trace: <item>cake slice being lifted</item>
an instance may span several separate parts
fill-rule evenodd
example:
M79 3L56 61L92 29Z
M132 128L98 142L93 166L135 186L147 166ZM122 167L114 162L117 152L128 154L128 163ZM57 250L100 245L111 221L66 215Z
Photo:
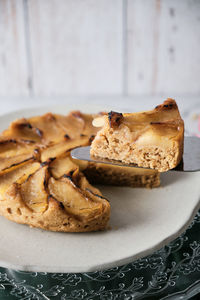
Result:
M154 110L135 113L127 113L123 114L112 111L103 117L94 120L94 125L103 127L97 134L91 146L91 155L97 157L121 161L127 164L133 163L138 165L138 166L156 169L161 172L164 172L177 166L182 159L184 136L184 123L181 117L175 100L168 98L163 104L156 106Z

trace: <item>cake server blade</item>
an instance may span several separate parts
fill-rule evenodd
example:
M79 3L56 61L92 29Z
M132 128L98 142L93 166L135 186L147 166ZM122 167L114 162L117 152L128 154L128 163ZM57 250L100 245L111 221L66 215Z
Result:
M184 152L182 162L181 160L180 164L175 168L171 170L176 171L191 172L200 171L200 138L194 137L185 137L184 142ZM83 160L91 162L109 164L119 166L131 167L138 168L142 168L135 164L125 164L119 161L97 158L90 155L90 146L85 146L87 147L80 147L76 148L71 151L71 157L74 159Z

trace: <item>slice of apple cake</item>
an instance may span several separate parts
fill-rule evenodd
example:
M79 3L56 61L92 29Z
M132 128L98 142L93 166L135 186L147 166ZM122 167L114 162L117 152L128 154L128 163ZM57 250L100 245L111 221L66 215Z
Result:
M111 112L101 118L96 119L95 125L104 126L97 134L91 145L91 155L101 158L104 158L121 161L127 164L133 163L138 165L138 166L156 169L160 172L166 171L177 166L182 159L184 135L184 123L181 117L175 100L171 99L167 99L163 104L159 105L153 110L136 113L128 113L124 114L113 112Z

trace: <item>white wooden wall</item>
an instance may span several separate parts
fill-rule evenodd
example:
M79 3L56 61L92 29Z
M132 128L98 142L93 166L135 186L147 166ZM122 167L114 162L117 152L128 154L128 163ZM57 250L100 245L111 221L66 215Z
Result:
M35 96L90 95L148 95L165 94L169 95L184 94L200 95L200 0L45 0L0 0L0 96Z

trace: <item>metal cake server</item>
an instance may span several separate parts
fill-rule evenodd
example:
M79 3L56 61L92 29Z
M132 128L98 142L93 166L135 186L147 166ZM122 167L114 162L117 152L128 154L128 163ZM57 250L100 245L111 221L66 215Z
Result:
M184 152L182 162L175 168L171 170L177 171L190 172L200 171L200 138L194 137L185 137L184 140ZM125 164L121 162L113 160L95 158L90 156L90 146L86 146L88 147L80 147L76 148L71 151L71 155L73 159L84 160L97 163L102 163L120 166L132 167L141 168L134 164Z

